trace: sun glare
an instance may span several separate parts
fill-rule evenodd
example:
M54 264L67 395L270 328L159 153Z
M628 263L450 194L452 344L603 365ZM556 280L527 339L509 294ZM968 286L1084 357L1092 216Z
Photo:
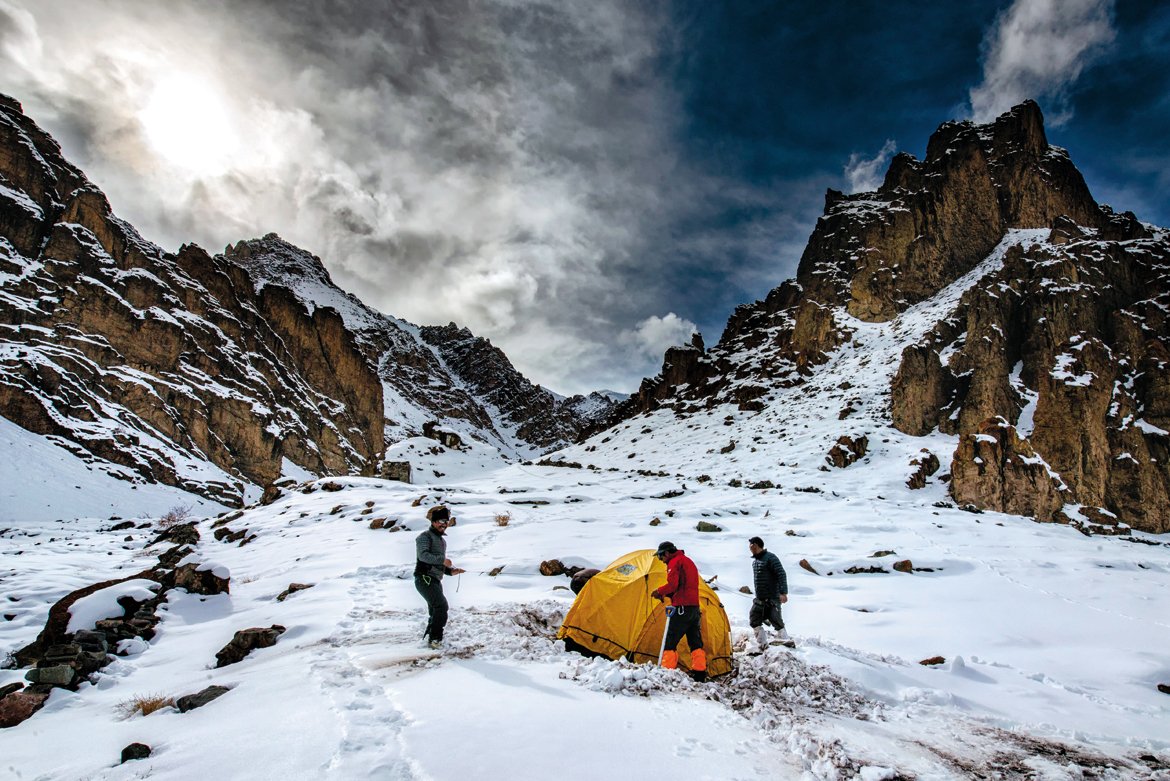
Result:
M171 164L203 173L213 174L223 171L238 148L239 142L224 102L207 83L186 74L161 80L139 118L149 141L159 155Z

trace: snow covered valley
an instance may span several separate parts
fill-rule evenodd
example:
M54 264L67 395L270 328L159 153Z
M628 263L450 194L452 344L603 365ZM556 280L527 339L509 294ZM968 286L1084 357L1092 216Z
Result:
M756 490L683 476L640 475L598 459L594 469L483 462L456 482L418 486L358 477L303 482L267 506L254 505L218 528L247 531L244 545L214 539L215 515L201 521L194 559L230 571L231 593L203 597L172 588L160 610L156 636L100 671L76 693L56 688L41 712L0 734L0 767L18 779L249 778L543 779L555 771L586 778L622 771L640 778L1170 778L1170 699L1155 687L1170 680L1169 548L1154 536L1088 537L1071 527L947 507L942 485L911 491L885 473L895 458L824 473L810 466L779 478L782 487ZM573 597L566 577L540 575L541 561L599 567L632 550L654 547L665 538L684 548L718 589L734 628L736 673L699 685L680 673L570 655L552 638ZM0 535L3 649L13 651L36 639L51 604L76 588L141 571L171 544L148 545L158 529L109 530L110 519L52 519L42 515ZM444 581L452 612L445 650L433 652L422 642L425 608L413 586L414 540L429 505L449 505L460 521L449 533L449 556L468 573ZM784 614L797 648L770 647L757 657L747 627L751 570L746 538L759 534L784 563L792 592ZM242 662L216 669L215 655L239 630L275 624L286 628L274 646L252 651ZM213 685L229 687L227 695L185 714L172 707L127 717L124 705L136 697L178 698ZM145 760L119 764L120 750L135 741L153 748ZM24 680L25 670L4 669L0 686ZM446 451L450 471L476 453ZM888 448L923 444L890 431ZM721 532L696 532L699 520L719 525ZM313 586L276 600L293 582ZM909 559L915 571L894 572L892 563ZM649 417L645 426L682 425Z

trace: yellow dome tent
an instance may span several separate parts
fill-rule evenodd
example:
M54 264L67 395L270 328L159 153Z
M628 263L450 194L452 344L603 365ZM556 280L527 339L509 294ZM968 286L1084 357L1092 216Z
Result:
M613 659L624 656L635 663L657 662L665 630L665 604L653 598L650 593L667 582L667 567L649 550L640 550L621 557L587 582L568 613L558 633L558 639L570 640L585 649ZM705 582L700 581L699 590L703 642L707 657L707 672L711 678L731 671L731 646L729 622L724 608L714 590ZM684 637L677 648L680 668L691 669L690 650Z

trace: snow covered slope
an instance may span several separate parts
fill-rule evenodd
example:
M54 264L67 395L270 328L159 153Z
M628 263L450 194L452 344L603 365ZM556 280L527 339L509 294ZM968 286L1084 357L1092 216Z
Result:
M317 480L229 520L227 528L257 536L244 547L214 540L206 520L195 558L231 570L231 593L206 598L171 590L156 635L145 648L113 663L75 694L57 688L42 711L0 735L6 769L22 778L180 778L233 772L247 778L319 778L540 779L568 757L587 776L633 767L641 778L952 778L1163 777L1170 764L1170 702L1153 687L1170 676L1164 651L1170 644L1161 595L1170 585L1170 547L1083 535L1064 525L1038 525L1020 517L931 506L942 490L870 492L846 471L831 472L821 493L737 488L685 478L642 476L606 458L598 469L517 465L437 486L415 487L372 479L334 478L342 490L327 492ZM732 621L738 673L700 686L680 674L567 654L552 637L572 598L566 578L539 575L542 559L595 567L666 538L685 549L720 592ZM40 523L0 536L1 575L14 617L0 626L2 647L12 649L34 639L50 603L72 589L142 567L149 537L99 532L99 522ZM452 611L447 651L432 653L420 641L425 615L412 581L415 535L435 502L448 503L460 523L449 531L449 556L468 573L444 582ZM746 624L751 574L746 538L759 533L787 566L791 596L784 613L797 648L774 647L754 658ZM188 695L215 683L231 690L200 710L125 716L118 706L140 695ZM275 647L255 651L239 664L213 670L214 655L240 628L286 626ZM118 766L119 750L135 741L152 746L150 759ZM67 753L55 750L62 736L84 730L88 740ZM275 598L292 583L313 584L280 602ZM4 670L0 685L22 680L24 670ZM893 572L891 562L908 558L915 572ZM723 532L697 532L699 520L717 523ZM947 663L925 668L917 660L940 655ZM851 567L883 569L883 573L847 574ZM803 558L820 574L795 566Z

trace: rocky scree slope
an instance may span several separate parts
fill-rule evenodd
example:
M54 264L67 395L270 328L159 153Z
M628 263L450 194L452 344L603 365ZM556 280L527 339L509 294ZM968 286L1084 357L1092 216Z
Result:
M506 451L528 452L572 440L575 416L558 410L550 394L531 385L499 353L493 369L506 378L492 386L510 389L484 398L411 325L377 313L335 287L320 260L273 235L239 244L214 257L193 244L172 254L143 239L132 226L116 217L104 195L64 158L56 142L27 117L14 99L0 96L0 414L28 430L48 436L99 469L126 480L168 483L228 504L240 504L246 485L268 485L281 475L284 459L316 474L371 474L388 443L415 435L427 421L451 422Z
M892 160L883 185L875 192L847 195L831 190L794 278L773 289L764 300L736 307L717 345L707 351L701 341L667 350L662 371L611 412L603 427L667 406L681 419L724 403L743 411L783 414L787 391L819 387L819 374L843 348L861 349L859 323L882 324L908 340L872 420L916 437L937 431L960 437L950 462L951 493L959 503L1051 520L1170 532L1170 375L1166 313L1170 304L1170 233L1096 203L1065 150L1047 144L1040 108L1029 100L986 125L948 121L931 136L924 161L902 152ZM823 398L845 421L862 400L840 402L860 380L848 377ZM943 290L960 293L954 300L937 298Z

